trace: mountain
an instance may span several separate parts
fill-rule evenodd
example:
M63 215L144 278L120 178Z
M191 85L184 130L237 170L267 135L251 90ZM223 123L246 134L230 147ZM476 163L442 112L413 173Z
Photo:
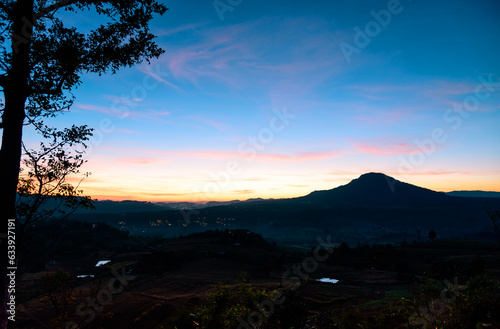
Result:
M154 203L142 201L136 201L128 200L122 201L103 200L97 201L95 203L96 210L77 209L76 213L122 213L145 212L152 212L168 210L173 208L168 206L160 205Z
M500 198L500 192L482 191L477 190L475 191L454 191L446 193L448 195L458 197L476 197L485 198Z
M405 206L428 205L449 201L452 198L445 194L399 181L385 174L372 172L364 174L345 185L330 190L313 192L306 196L297 198L300 202L306 202L334 206Z
M325 191L315 191L305 196L287 199L254 199L226 204L222 203L208 203L205 208L176 209L153 211L149 204L136 203L148 211L76 214L71 218L83 221L97 222L102 221L112 226L138 234L161 235L171 237L214 229L232 229L243 228L252 230L272 240L300 244L326 234L331 235L335 241L360 242L390 242L419 240L431 230L437 231L439 237L455 238L494 239L491 220L485 212L485 201L491 209L500 209L500 198L482 198L456 197L399 181L381 173L367 173L345 185Z
M384 174L371 172L364 174L345 185L330 190L316 191L302 197L287 199L267 199L257 198L244 201L237 200L227 201L211 201L204 204L188 202L148 202L127 200L121 201L102 200L95 203L96 209L93 213L118 213L149 212L169 210L192 209L198 209L234 205L244 206L248 203L252 205L270 203L270 204L295 202L312 204L322 206L397 206L422 205L451 200L450 196L455 194L437 192L402 182ZM77 213L88 213L88 210L78 210ZM454 192L464 196L480 196L478 195L464 195L460 192Z

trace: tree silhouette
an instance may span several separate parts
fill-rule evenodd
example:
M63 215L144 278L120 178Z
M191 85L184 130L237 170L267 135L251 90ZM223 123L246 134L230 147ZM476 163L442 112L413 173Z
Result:
M429 239L432 241L435 241L433 240L437 237L437 233L433 230L431 230L428 234Z
M486 203L484 208L488 216L492 222L495 235L497 242L498 247L500 248L500 225L499 227L500 219L500 210L494 210L489 207L487 203Z
M57 218L58 220L51 223L50 227L58 223L79 208L94 208L93 200L88 196L82 196L83 191L78 189L81 181L90 174L86 172L76 186L67 181L68 176L79 173L79 168L86 162L83 158L83 151L74 151L71 147L79 144L86 148L85 142L91 134L91 130L85 126L78 127L74 126L60 131L55 130L51 132L52 137L49 143L40 142L40 150L36 151L28 148L23 144L24 156L18 184L18 196L16 202L17 222L18 226L17 239L22 245L24 235L35 227L45 228L39 224L46 220ZM18 253L21 247L18 243Z
M108 71L114 73L121 67L134 65L146 59L157 57L164 52L154 41L155 36L149 31L149 23L155 14L164 14L167 8L155 0L4 0L0 2L0 89L3 94L0 103L2 138L0 153L0 245L1 303L0 328L6 328L7 322L6 312L7 282L6 272L7 250L6 236L8 219L16 218L16 199L19 174L21 166L23 126L29 124L44 136L50 135L51 129L44 124L43 120L56 115L69 109L74 99L71 91L81 83L81 75L87 73L96 73L100 75ZM64 11L84 14L91 10L101 17L105 23L87 33L79 32L76 27L65 25L61 17Z

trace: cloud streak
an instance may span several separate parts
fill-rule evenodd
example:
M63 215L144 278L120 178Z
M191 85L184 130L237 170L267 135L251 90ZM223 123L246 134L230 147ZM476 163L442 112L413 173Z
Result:
M396 142L380 140L375 141L367 142L354 142L352 143L356 150L362 153L378 156L386 156L405 155L410 154L421 153L421 150L416 147L416 145L403 142Z

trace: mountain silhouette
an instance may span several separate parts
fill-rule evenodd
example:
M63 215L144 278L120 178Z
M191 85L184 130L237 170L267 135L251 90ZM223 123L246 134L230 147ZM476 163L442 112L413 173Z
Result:
M316 191L298 199L303 202L307 202L319 204L340 205L373 206L390 206L403 205L408 206L439 203L451 199L444 193L434 191L399 181L391 177L384 174L371 172L362 175L358 178L345 185L330 190Z
M327 232L338 241L346 241L350 243L367 242L411 241L418 238L415 232L428 232L433 229L443 238L454 238L467 236L475 239L494 240L492 224L484 209L486 201L490 209L500 209L500 198L475 198L450 196L446 194L399 181L382 173L366 173L342 186L328 190L316 191L302 197L286 199L255 199L227 204L211 203L202 208L197 205L183 209L167 209L153 212L149 204L119 204L123 210L123 205L142 206L148 211L103 213L91 213L72 214L73 219L94 222L102 221L112 226L137 234L150 234L170 237L213 229L229 229L244 228L257 232L270 239L298 243ZM155 225L151 226L153 220Z

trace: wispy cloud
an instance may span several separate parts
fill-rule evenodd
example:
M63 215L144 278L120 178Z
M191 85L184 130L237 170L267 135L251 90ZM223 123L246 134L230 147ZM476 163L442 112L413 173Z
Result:
M410 91L415 90L415 84L410 85L392 84L375 84L377 85L369 84L365 85L361 84L355 85L345 85L342 89L354 91L358 96L366 96L385 95L395 93L393 92Z
M75 103L74 106L80 109L96 112L98 112L110 116L114 117L118 117L120 115L116 111L112 111L110 107L94 105L90 104Z
M233 190L229 191L232 193L239 194L251 194L255 192L254 190L250 189L242 189L240 190Z
M381 110L374 106L371 110L359 110L359 114L354 115L354 119L360 123L370 125L391 125L401 121L411 119L415 117L414 113L422 108L418 106L395 106L388 109Z
M120 132L128 134L135 134L139 133L139 131L127 129L120 129Z
M149 155L155 154L159 157L163 155L162 159L166 159L170 156L210 160L240 160L246 162L308 162L337 157L346 154L342 151L324 151L293 153L289 154L283 153L257 152L240 152L236 150L227 151L225 150L199 150L177 151L167 151L147 149L123 149L116 147L101 147L110 153L125 154L136 154L136 156L127 158L129 162L136 158L140 161L144 159L157 159ZM256 180L259 178L253 178Z
M421 152L416 146L416 145L404 142L397 142L382 140L374 140L376 141L356 142L352 142L353 146L360 152L378 156L389 156L411 154L419 153Z
M203 117L199 115L193 115L189 116L185 116L184 118L191 120L197 121L216 129L217 130L226 133L230 131L229 127L226 124L216 120L212 119L208 119Z
M163 62L156 60L151 61L152 64L139 66L139 70L143 73L154 79L152 81L161 82L171 87L175 90L179 92L186 93L184 90L172 82L168 80L169 76L168 70L164 70L167 68ZM149 83L155 83L151 82Z
M119 163L136 164L149 164L163 162L162 160L158 158L146 157L130 157L126 158L116 158L115 161Z
M168 67L169 74L178 82L187 83L207 93L214 91L210 83L221 84L232 90L243 90L247 88L267 88L276 98L278 93L287 91L291 96L306 92L326 79L336 74L345 68L337 44L334 40L340 40L342 34L330 30L327 22L319 22L311 18L263 18L258 20L233 25L210 28L192 32L197 34L201 41L187 47L169 49L168 53L161 57L157 62Z
M155 29L154 33L155 33L156 36L169 36L183 32L195 30L204 27L209 23L207 22L199 22L195 23L187 24L175 27L170 29L168 28Z
M172 112L165 110L146 109L138 108L142 101L141 99L126 99L122 97L111 95L104 95L103 98L117 102L111 104L109 107L100 105L77 103L73 104L76 108L87 111L97 112L105 115L111 117L123 119L128 118L139 118L156 121L163 117L170 116ZM131 131L123 131L129 133ZM168 122L164 120L161 122ZM115 106L111 105L115 103Z

